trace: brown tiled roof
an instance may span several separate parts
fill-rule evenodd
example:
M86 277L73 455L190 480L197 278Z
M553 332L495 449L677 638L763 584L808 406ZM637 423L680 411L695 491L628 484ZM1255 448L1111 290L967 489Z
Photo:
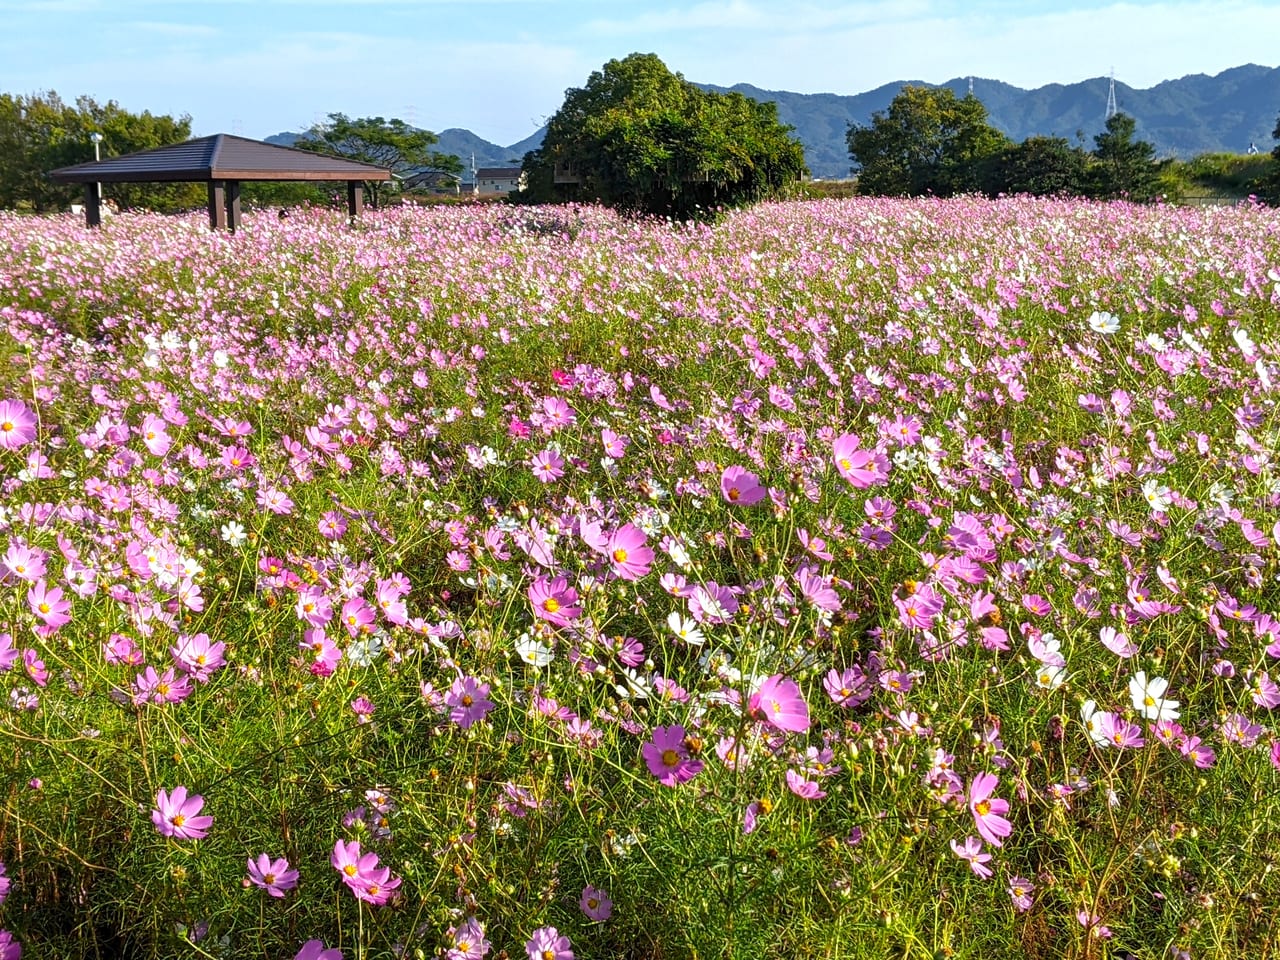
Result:
M225 134L219 134L172 145L54 170L49 175L55 181L75 183L239 180L243 181L262 180L390 180L390 171L376 166Z

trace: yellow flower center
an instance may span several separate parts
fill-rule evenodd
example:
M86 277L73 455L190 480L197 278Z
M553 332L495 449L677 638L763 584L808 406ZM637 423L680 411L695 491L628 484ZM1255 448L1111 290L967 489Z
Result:
M674 767L680 764L680 757L676 750L670 749L662 751L661 759L664 766Z
M474 704L474 699L468 694L464 694L461 699L461 704L465 707L469 707Z
M271 885L275 883L276 878L275 874L271 873L266 873L263 877L264 883L267 885Z
M176 828L181 828L185 823L186 817L182 814L177 814L170 819L170 823Z
M560 608L560 602L554 597L548 597L543 602L542 606L544 610L549 613L556 613Z
M599 906L599 899L590 896L587 900L587 905L590 910L596 910Z
M991 803L986 799L975 804L975 811L980 816L985 816L991 812Z
M731 502L735 502L739 500L741 494L738 488L732 486L728 493L728 498Z
M620 563L625 563L627 559L628 555L627 551L624 549L619 548L619 549L614 550L612 556L615 562Z
M0 424L0 431L7 433L15 429L16 425L11 421L7 420Z
M50 613L51 607L47 602L41 602L38 606L39 612L42 614L46 614Z
M348 863L343 867L343 871L348 877L355 877L358 871L356 865Z

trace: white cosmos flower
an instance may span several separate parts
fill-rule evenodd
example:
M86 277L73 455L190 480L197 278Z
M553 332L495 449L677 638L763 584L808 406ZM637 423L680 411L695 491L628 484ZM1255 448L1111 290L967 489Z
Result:
M1232 332L1233 339L1245 357L1252 357L1256 351L1256 346L1249 333L1244 328L1237 328Z
M1165 698L1168 687L1168 681L1160 676L1148 679L1144 671L1137 671L1130 680L1129 689L1134 708L1146 719L1157 722L1163 720L1177 720L1180 714L1180 702Z
M1104 334L1113 334L1119 331L1120 325L1118 318L1108 312L1094 311L1088 319L1089 327L1096 332Z
M673 611L667 619L667 624L672 633L688 644L694 646L701 646L705 641L705 637L696 621L681 615L679 611Z
M1167 512L1172 503L1171 497L1172 491L1166 486L1161 485L1156 478L1150 478L1143 484L1142 491L1144 497L1154 512L1162 513Z
M1080 710L1080 719L1093 743L1103 746L1107 746L1109 742L1107 738L1100 730L1101 722L1098 717L1097 703L1090 698L1082 704Z
M221 538L233 547L240 547L247 539L247 534L245 529L242 524L233 520L221 526L220 530Z
M1036 686L1042 689L1052 690L1058 688L1064 682L1066 675L1065 667L1050 665L1040 664L1036 672L1035 679Z
M527 633L523 633L516 642L515 649L521 660L527 664L536 668L541 668L551 663L554 659L554 652L551 646L544 641L534 637Z

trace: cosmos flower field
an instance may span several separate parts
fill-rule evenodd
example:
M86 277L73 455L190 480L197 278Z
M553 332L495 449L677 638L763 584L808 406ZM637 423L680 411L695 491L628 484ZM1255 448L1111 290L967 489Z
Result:
M238 236L212 235L201 219L121 215L92 233L71 218L0 218L0 957L474 958L893 957L1243 957L1275 951L1280 796L1280 215L1256 206L1197 209L1022 200L860 200L759 206L701 226L628 221L596 208L391 210L350 225L332 212L248 217Z

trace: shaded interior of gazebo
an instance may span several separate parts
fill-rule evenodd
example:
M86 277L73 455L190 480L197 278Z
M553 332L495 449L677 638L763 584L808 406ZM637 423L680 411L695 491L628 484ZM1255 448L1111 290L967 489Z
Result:
M127 182L207 182L210 228L236 230L241 220L240 184L245 181L346 181L348 213L354 218L363 211L363 181L390 181L391 171L376 166L225 134L218 134L173 145L58 169L48 175L57 182L84 184L86 224L92 228L101 224L101 184Z

